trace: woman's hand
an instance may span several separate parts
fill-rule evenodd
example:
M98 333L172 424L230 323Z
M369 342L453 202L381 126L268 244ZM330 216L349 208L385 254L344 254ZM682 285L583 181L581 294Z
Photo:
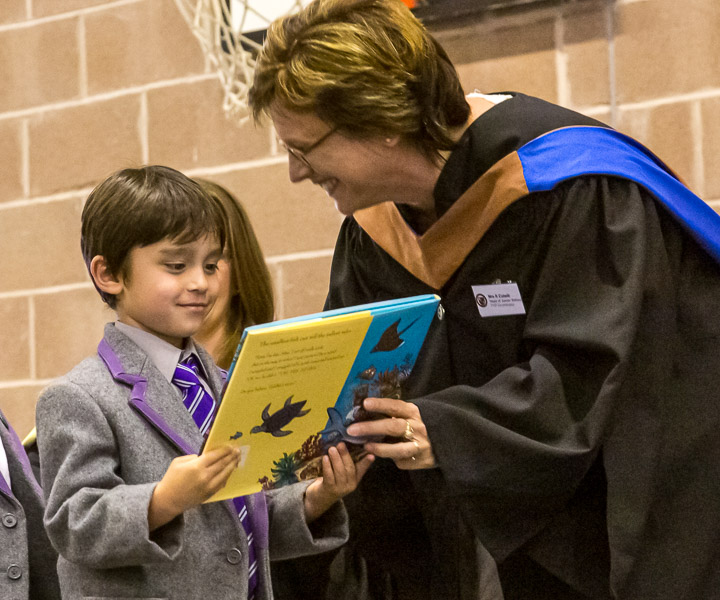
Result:
M368 412L379 413L389 417L377 420L357 422L348 427L348 434L354 436L394 437L399 439L394 443L369 442L364 445L366 451L374 455L393 460L399 468L406 470L432 468L437 466L433 450L418 408L415 404L396 399L382 398L368 398L364 400L363 406Z

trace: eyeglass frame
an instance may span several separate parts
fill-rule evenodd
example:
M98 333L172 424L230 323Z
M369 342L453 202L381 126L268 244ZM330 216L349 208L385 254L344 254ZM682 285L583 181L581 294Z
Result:
M330 137L334 133L338 131L339 126L335 126L323 135L304 150L297 149L287 144L283 141L279 139L280 146L285 149L288 153L301 162L306 166L311 169L313 168L307 158L307 155L314 150Z

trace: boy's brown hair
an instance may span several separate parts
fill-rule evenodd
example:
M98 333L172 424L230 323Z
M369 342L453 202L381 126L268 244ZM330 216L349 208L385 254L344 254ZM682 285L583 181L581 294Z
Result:
M83 210L81 220L81 250L89 272L92 259L99 255L103 256L112 275L129 277L127 259L132 248L148 246L167 238L180 244L194 241L207 235L215 235L223 247L225 240L224 222L222 212L215 201L194 181L174 169L163 166L148 166L140 168L124 169L113 174L101 183L90 193ZM95 285L103 300L112 308L116 308L115 296L102 291Z

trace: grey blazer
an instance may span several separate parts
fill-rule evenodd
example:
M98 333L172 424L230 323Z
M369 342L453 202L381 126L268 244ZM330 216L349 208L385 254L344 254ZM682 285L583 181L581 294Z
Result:
M109 323L105 329L105 340L123 364L125 373L139 375L147 379L146 404L163 419L165 427L161 427L129 405L130 387L114 380L104 362L98 356L87 359L41 393L36 412L41 471L47 503L44 522L50 539L60 554L58 571L63 598L112 598L241 599L247 597L248 564L246 535L229 501L206 504L190 510L154 532L148 532L147 508L156 483L162 478L172 459L184 453L172 439L179 437L197 453L203 440L175 387L166 380L138 346ZM258 600L272 598L268 561L327 551L344 543L347 538L347 516L340 502L308 528L303 515L304 485L292 485L267 494L270 528L268 541L256 540L259 577ZM217 398L223 385L209 355L200 349L200 358ZM247 506L253 519L254 504Z
M57 555L50 544L42 524L44 504L40 488L31 470L30 464L18 437L0 411L0 438L7 455L10 478L10 488L4 478L0 477L0 597L4 600L59 600L60 594L56 573Z

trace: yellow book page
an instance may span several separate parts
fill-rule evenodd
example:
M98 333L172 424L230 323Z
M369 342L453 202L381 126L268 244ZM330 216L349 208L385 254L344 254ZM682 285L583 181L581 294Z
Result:
M261 478L273 479L272 468L292 470L294 457L310 437L323 430L328 420L327 408L334 406L346 380L372 320L370 312L366 311L311 321L302 321L277 328L256 329L248 332L238 357L216 418L205 445L205 451L227 444L240 447L242 452L240 465L232 474L225 487L210 498L208 502L250 494L262 490Z

